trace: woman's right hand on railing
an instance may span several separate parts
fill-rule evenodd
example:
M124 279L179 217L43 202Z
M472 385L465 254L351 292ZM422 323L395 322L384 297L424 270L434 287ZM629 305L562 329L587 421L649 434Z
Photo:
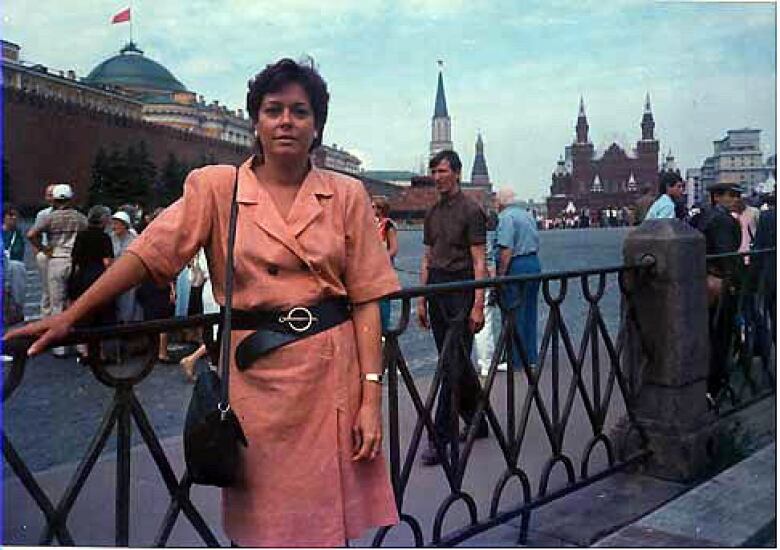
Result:
M27 356L34 356L44 351L64 338L70 331L73 325L73 321L69 317L66 312L63 312L9 331L3 337L4 342L17 338L29 337L36 338L27 351Z

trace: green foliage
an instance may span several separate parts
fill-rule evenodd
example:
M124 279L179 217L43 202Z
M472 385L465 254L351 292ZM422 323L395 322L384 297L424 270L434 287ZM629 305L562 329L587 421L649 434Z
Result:
M158 191L159 201L159 206L166 206L178 199L182 194L184 181L190 169L188 165L180 161L173 153L169 153L168 157L162 171L160 178Z
M89 204L103 204L113 208L126 203L148 205L152 196L152 188L157 175L157 168L151 160L145 142L141 141L137 145L130 144L124 152L115 148L108 154L102 146L96 155L92 168L92 180L89 192Z

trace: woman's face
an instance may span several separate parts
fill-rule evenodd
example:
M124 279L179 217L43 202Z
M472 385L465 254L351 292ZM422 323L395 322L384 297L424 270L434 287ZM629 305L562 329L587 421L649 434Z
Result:
M313 110L306 92L299 83L290 83L277 92L272 92L265 95L262 100L255 129L262 147L263 155L267 157L307 157L315 134L315 126Z
M127 233L127 228L125 224L121 221L113 218L112 223L112 227L113 231L116 235L120 237Z

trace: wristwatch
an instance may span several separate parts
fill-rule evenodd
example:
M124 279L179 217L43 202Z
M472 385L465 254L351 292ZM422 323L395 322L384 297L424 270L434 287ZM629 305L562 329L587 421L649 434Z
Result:
M384 378L383 374L375 373L365 373L361 376L363 376L363 380L379 384L383 383Z

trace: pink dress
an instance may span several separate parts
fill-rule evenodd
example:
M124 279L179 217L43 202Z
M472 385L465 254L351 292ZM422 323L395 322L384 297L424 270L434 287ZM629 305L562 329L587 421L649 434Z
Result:
M385 460L381 455L372 461L351 461L351 428L361 400L361 385L353 322L346 323L273 351L242 372L237 370L231 353L230 398L250 444L244 452L239 484L223 491L223 516L226 535L239 546L341 546L347 538L358 538L369 527L397 524L398 517ZM301 186L287 220L283 219L251 168L251 158L239 168L239 209L236 240L234 308L283 309L316 303L327 297L346 296L352 304L373 301L401 287L376 231L368 197L360 181L313 167ZM206 251L215 299L224 304L224 275L227 230L235 168L230 166L209 166L193 171L186 180L183 197L162 213L127 250L140 258L156 281L170 281L202 245ZM250 331L233 331L233 349Z

